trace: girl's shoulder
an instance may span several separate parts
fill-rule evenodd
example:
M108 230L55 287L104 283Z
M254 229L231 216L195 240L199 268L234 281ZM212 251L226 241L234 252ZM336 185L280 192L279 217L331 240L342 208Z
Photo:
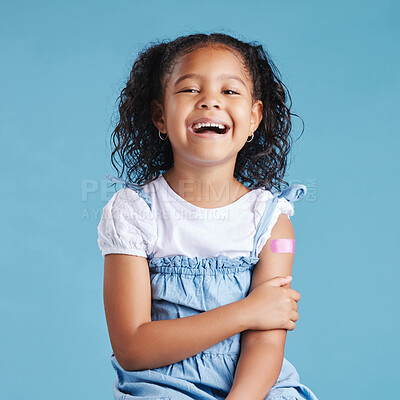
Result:
M307 193L307 187L303 184L289 184L287 187L281 190L272 189L272 190L266 187L262 187L257 189L252 190L260 190L260 196L272 199L276 201L276 202L284 200L292 204L297 201L301 200Z
M116 191L103 208L102 215L98 227L98 244L103 255L114 253L136 255L146 257L150 254L156 238L157 233L157 229L151 209L151 199L141 187L133 186L129 186L126 181L121 182L118 178L106 176L107 178L119 183L124 183L124 187Z
M280 191L271 191L265 188L262 192L260 199L255 208L255 212L257 220L257 224L260 234L256 250L256 254L258 255L271 235L273 228L281 214L284 214L291 218L294 214L294 203L300 200L305 196L307 189L305 185L293 184Z
M115 193L116 194L120 192L121 196L115 196L118 197L133 200L133 199L137 200L139 197L143 199L151 210L152 199L147 190L145 189L151 184L143 185L138 185L134 183L126 181L126 180L105 174L106 178L111 181L115 183L121 183L124 187Z
M266 187L256 189L258 192L257 200L255 206L255 213L261 215L269 211L277 213L282 212L290 216L294 215L294 203L302 199L307 194L307 187L302 184L291 184L284 189L279 191L277 190L271 190Z

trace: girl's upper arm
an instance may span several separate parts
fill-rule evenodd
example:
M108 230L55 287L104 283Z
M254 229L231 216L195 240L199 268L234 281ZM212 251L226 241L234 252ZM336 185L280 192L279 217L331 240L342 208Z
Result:
M135 331L140 325L151 321L151 293L150 276L148 263L146 258L138 256L119 254L110 254L105 256L104 269L104 287L103 291L105 312L109 335L114 354L118 360L129 359L129 351Z
M292 268L294 257L294 253L274 253L271 249L270 245L272 239L295 239L293 227L290 218L294 213L294 207L284 198L280 198L271 216L270 222L265 232L260 238L257 247L259 254L258 256L259 260L253 270L250 291L262 283L277 276L287 276L292 274ZM289 283L284 287L290 287Z
M128 359L132 349L134 333L140 325L151 321L151 296L150 273L147 258L152 251L156 237L156 225L151 210L144 200L135 191L128 188L124 188L115 193L103 209L102 215L98 228L98 245L104 257L104 304L108 329L112 347L118 361Z
M277 239L281 238L290 239L294 239L294 232L292 224L288 216L284 214L280 214L271 232L271 235L265 244L259 256L259 260L253 270L250 291L262 283L277 276L287 276L292 274L292 267L294 258L294 254L290 253L273 253L270 247L270 243L272 239ZM287 331L283 329L275 329L266 331L245 331L243 337L243 341L249 343L261 340L275 343L278 346L284 348ZM290 288L290 283L283 286Z
M294 257L294 253L273 253L270 247L271 240L283 238L286 239L295 239L293 227L291 222L288 216L284 214L280 214L277 221L273 227L271 234L259 255L259 260L255 267L253 272L250 290L251 290L260 284L276 276L284 276L291 275Z

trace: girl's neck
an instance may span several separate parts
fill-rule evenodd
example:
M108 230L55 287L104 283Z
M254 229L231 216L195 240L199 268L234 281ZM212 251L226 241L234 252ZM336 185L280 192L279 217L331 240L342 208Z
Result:
M228 171L214 170L204 171L181 169L178 170L173 167L163 174L163 176L170 187L181 197L188 202L198 207L205 208L216 208L225 206L234 202L250 191L247 187L240 183L233 175L233 171Z

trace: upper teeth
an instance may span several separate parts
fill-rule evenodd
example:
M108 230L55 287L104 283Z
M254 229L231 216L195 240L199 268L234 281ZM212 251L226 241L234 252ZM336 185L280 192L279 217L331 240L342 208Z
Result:
M223 129L226 127L222 124L214 123L198 123L193 125L193 129L199 129L205 127L218 127L219 129Z

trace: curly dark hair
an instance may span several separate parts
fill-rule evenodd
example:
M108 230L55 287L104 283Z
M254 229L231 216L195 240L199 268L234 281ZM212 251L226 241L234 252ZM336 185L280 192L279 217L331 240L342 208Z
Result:
M119 172L117 156L122 162L122 171L118 173L121 178L126 167L126 181L141 185L150 182L172 167L174 163L170 140L160 141L158 131L152 121L151 114L151 103L153 99L160 101L163 97L164 83L181 57L191 51L208 46L223 46L234 50L242 56L245 67L253 80L253 100L261 100L263 104L263 118L258 128L254 133L254 139L250 142L246 142L238 154L233 176L240 182L250 188L265 187L269 189L274 188L281 190L280 184L288 184L283 178L287 164L287 158L291 145L290 133L292 128L291 116L296 115L290 112L292 101L287 88L282 82L280 73L263 47L256 43L246 43L231 36L221 33L195 34L179 37L169 42L150 43L138 56L133 65L128 82L118 98L119 121L111 136L112 146L115 146L110 158L113 165Z

